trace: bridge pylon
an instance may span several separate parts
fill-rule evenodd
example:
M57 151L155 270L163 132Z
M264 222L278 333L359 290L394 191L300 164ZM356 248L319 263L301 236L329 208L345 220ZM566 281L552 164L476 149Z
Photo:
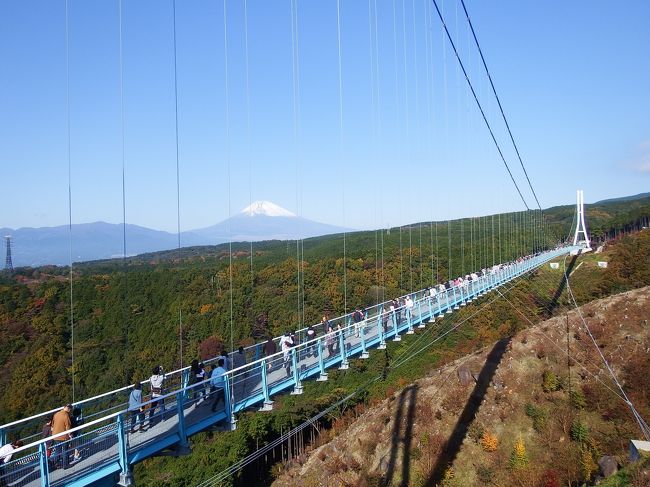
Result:
M582 253L591 251L590 240L585 223L584 200L584 194L583 190L577 190L576 219L576 227L573 242L573 246L582 245L583 247L578 253Z

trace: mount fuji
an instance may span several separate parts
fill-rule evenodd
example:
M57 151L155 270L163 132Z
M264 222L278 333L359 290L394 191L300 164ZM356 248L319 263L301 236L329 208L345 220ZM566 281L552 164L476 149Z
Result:
M104 222L96 222L51 227L10 229L1 227L0 235L12 235L12 254L14 266L68 265L71 254L73 262L80 262L121 257L123 253L124 228L122 224L112 224ZM212 226L181 233L181 243L183 247L218 244L231 241L292 240L351 231L344 228L317 222L300 217L273 203L266 201L256 201L232 217ZM127 223L126 228L127 253L131 255L175 249L178 241L177 234L152 229Z
M193 230L191 234L207 239L212 243L221 243L228 241L292 240L345 232L351 230L345 228L322 223L300 217L281 207L269 201L256 201L234 216L215 225L203 229Z

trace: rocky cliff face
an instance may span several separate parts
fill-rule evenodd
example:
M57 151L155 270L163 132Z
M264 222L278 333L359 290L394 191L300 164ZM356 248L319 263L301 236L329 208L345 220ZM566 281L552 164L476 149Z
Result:
M275 481L275 486L386 485L532 485L557 486L572 482L594 482L599 472L598 462L603 455L612 455L618 463L626 463L627 442L641 434L604 365L577 312L573 311L539 324L509 339L501 340L491 347L453 362L403 389L367 411L334 439L288 467ZM650 417L650 330L648 326L650 286L593 302L580 309L603 355L609 361L632 401L646 419Z

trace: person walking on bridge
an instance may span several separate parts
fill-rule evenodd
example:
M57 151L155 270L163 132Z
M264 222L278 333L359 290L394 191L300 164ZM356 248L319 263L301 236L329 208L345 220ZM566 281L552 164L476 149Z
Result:
M328 358L333 356L335 353L334 349L335 345L335 338L334 330L330 322L326 320L327 324L326 331L327 335L326 336L326 344L328 351ZM325 320L325 316L323 319Z
M410 295L407 295L405 299L405 304L406 314L407 318L409 321L413 319L413 315L414 303Z
M263 349L265 357L270 357L277 352L277 346L272 337L269 337L265 343ZM270 372L273 370L273 360L267 360L267 371Z
M399 305L399 298L395 298L397 299L392 300L389 307L393 320L393 325L396 330L398 330L401 322L400 312Z
M135 433L135 429L136 425L139 425L139 431L141 432L145 431L143 425L145 418L144 408L142 406L142 387L140 382L136 382L132 391L130 392L128 404L129 419L131 424L130 433Z
M309 325L306 331L306 342L312 342L305 350L305 356L307 357L311 356L315 357L318 355L317 348L317 342L313 341L316 337L316 332L313 326Z
M285 368L287 377L290 377L291 373L291 363L290 359L291 349L293 347L294 343L289 332L287 332L280 338L280 346L283 353L283 357L284 367Z
M237 397L245 397L246 381L248 373L247 370L241 369L236 372L237 375L236 380L233 375L233 394ZM244 347L240 346L236 352L232 354L233 370L240 368L245 366L247 362Z
M360 324L364 319L364 314L360 307L357 307L353 313L352 315L352 319L354 324L354 333L356 338L359 338L360 334Z
M225 406L225 398L224 389L225 385L224 376L228 371L224 368L224 362L223 358L219 358L217 362L218 367L214 369L211 374L211 379L210 381L212 392L214 396L214 400L211 409L212 413L217 411L217 406L220 401L223 401Z
M150 404L149 419L149 428L155 425L160 419L164 419L164 414L165 408L164 404L163 391L165 377L163 367L159 365L153 368L150 380L151 398L153 402ZM158 419L154 420L154 417L158 404L160 404L160 415Z
M14 450L22 447L24 443L20 440L16 440L1 447L0 450L0 487L4 487L9 485L8 479L8 475L6 471L6 465L11 461L13 454Z
M219 356L219 358L223 359L224 363L223 366L226 371L228 371L232 369L232 362L229 354L225 348L223 348Z
M70 414L71 414L73 407L70 403L54 415L52 421L52 433L54 445L54 453L56 460L61 459L61 464L64 469L67 469L69 465L68 450L69 446L70 434L66 432L72 429L72 422Z
M203 381L205 377L205 372L203 368L197 359L193 359L190 366L188 381L189 385L192 386L199 383ZM202 396L204 396L204 391L203 386L199 387L192 387L192 396L195 401Z

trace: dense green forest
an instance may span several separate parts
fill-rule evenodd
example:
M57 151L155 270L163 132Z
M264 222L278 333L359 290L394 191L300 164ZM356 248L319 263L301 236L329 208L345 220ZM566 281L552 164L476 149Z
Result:
M444 222L420 223L404 227L286 242L237 243L212 247L192 248L106 261L73 265L71 282L69 268L48 267L20 269L0 281L0 319L2 323L0 353L0 384L6 392L0 400L0 419L4 422L70 401L71 381L74 376L77 399L113 388L147 376L153 364L161 363L168 369L180 365L182 343L184 364L201 354L201 345L208 339L240 345L318 320L323 312L335 316L356 306L366 306L427 285L554 245L571 231L573 206L489 216ZM630 202L614 202L587 208L587 216L593 235L609 235L642 224L650 213L650 197ZM71 344L74 337L75 361L72 367Z

